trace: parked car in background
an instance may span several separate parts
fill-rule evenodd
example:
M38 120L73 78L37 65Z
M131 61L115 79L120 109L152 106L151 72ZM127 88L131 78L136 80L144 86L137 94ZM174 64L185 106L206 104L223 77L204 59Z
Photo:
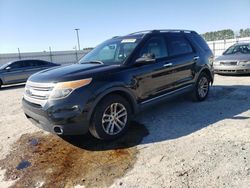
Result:
M20 83L25 82L28 78L28 77L37 72L42 70L61 65L50 62L42 60L37 60L33 59L31 60L22 60L10 62L1 66L0 67L0 87L3 85Z
M224 52L222 56L218 57L215 61L214 66L215 73L222 74L250 74L250 43L238 43L230 47Z
M99 139L113 139L122 135L127 129L132 116L145 107L172 96L190 92L196 101L204 101L208 95L210 84L213 83L213 54L208 46L202 37L194 31L178 30L154 30L152 31L138 32L124 36L112 38L99 45L80 60L79 64L75 64L58 68L42 71L31 76L28 80L25 87L25 91L22 104L24 112L27 118L31 120L35 125L55 134L62 135L83 134L90 131L93 136Z

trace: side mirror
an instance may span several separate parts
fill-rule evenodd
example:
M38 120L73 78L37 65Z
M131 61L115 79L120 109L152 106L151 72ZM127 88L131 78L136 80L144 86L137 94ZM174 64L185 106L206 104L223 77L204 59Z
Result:
M143 56L137 59L136 59L135 63L138 64L144 64L155 63L155 55L153 54L143 54Z
M9 67L7 67L4 69L8 71L12 68L8 66Z

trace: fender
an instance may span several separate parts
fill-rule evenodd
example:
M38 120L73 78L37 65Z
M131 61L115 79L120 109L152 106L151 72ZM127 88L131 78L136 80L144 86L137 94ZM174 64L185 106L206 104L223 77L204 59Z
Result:
M207 65L203 65L205 66L202 66L198 72L198 74L196 74L196 76L195 80L196 82L198 78L201 73L201 72L206 71L208 74L209 72L209 75L211 79L211 84L213 84L214 78L214 73L210 71L210 69Z
M0 82L3 86L5 83L4 78L3 74L2 76L0 72Z
M119 84L119 86L113 86L107 87L107 86L100 89L98 93L94 98L91 103L91 108L89 110L88 115L87 117L89 122L90 122L92 115L97 105L103 98L109 94L117 92L121 92L127 96L130 100L129 102L132 104L132 109L134 113L134 114L138 112L138 105L136 100L136 96L127 88Z

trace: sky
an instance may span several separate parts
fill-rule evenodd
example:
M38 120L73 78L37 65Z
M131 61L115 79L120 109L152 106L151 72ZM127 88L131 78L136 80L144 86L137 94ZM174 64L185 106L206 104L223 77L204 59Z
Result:
M50 46L52 50L56 51L63 50L73 50L77 43L75 28L80 28L79 35L81 48L94 47L105 40L114 36L125 35L136 31L156 29L187 29L194 30L200 33L225 29L229 28L237 31L242 28L250 28L250 0L173 0L123 0L73 0L69 1L59 0L0 0L0 53L16 53L18 48L23 52L48 51Z

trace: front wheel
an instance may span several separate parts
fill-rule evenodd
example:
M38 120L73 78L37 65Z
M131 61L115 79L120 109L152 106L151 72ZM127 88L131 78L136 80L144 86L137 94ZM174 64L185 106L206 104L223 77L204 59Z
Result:
M131 109L130 105L126 99L119 95L110 95L106 97L97 105L93 115L90 127L90 133L95 137L99 139L105 140L109 140L117 138L126 132L127 129L131 118Z
M194 90L192 96L193 94L193 99L196 101L204 101L207 97L209 92L210 86L210 82L211 82L209 77L206 73L202 72L204 73L201 73L197 80L197 82L196 82Z

